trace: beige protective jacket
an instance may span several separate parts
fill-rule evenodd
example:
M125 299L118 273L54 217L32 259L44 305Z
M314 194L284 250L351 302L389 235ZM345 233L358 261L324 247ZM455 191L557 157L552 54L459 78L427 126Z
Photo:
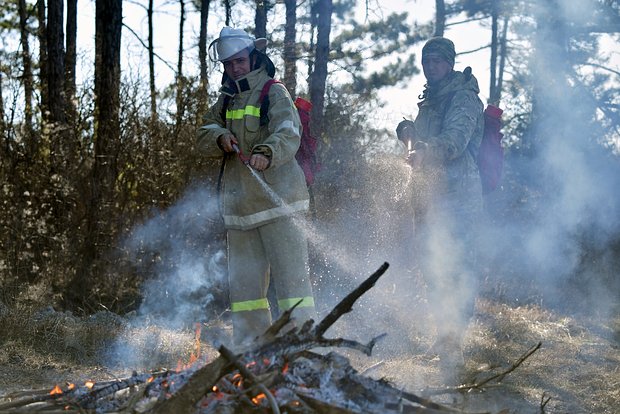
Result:
M273 221L278 218L309 210L309 196L303 172L294 158L301 140L301 125L298 113L286 88L281 84L273 84L269 91L268 124L260 126L259 96L263 86L270 78L264 68L258 68L237 81L230 81L221 88L221 96L203 118L203 124L197 131L197 146L206 156L217 157L226 156L225 170L222 179L221 205L225 228L245 230L254 228ZM270 188L265 188L235 154L225 154L217 144L217 138L228 130L237 138L242 153L248 156L255 152L271 154L271 162L268 168L262 172L255 172ZM225 93L231 97L224 121L221 116Z

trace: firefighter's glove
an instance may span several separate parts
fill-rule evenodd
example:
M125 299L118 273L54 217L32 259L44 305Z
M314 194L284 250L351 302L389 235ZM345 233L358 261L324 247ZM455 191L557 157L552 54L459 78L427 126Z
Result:
M236 138L232 133L228 132L224 133L218 137L216 142L219 147L225 152L230 153L230 152L234 152L233 145L233 144L238 145L238 142Z
M267 146L260 145L254 148L251 155L250 160L250 166L258 171L262 171L268 168L271 162L271 158L272 154L271 149Z
M396 129L396 133L399 140L406 142L413 138L413 127L414 123L410 120L405 119L399 123Z

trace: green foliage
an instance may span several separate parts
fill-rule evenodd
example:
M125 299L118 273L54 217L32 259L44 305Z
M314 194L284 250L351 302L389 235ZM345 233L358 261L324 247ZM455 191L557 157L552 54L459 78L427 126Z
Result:
M415 56L410 50L412 46L430 36L431 30L431 25L421 27L413 26L407 23L408 13L393 13L384 20L362 24L358 24L353 21L349 22L350 29L340 31L331 41L331 63L339 67L350 74L353 84L351 89L352 93L362 93L366 90L378 89L405 81L413 75L420 72L415 63ZM382 69L374 72L374 67L380 65ZM396 55L396 61L388 61Z

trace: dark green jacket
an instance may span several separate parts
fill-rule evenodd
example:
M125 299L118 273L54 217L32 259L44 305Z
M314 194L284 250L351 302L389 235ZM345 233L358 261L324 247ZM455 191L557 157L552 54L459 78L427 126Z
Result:
M479 91L478 82L469 69L464 72L455 71L433 88L427 88L422 101L418 103L419 111L414 123L414 140L413 148L426 147L425 165L439 176L439 195L445 195L443 202L454 203L454 208L465 207L462 203L468 203L468 207L475 209L481 207L482 200L480 179L476 158L484 129L483 104L478 96Z

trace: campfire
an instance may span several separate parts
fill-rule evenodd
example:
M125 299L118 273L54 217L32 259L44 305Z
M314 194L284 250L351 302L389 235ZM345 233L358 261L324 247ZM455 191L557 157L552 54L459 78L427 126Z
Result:
M0 401L0 412L28 412L37 411L73 413L95 412L100 413L122 412L129 413L208 413L221 414L244 413L323 413L331 414L366 413L457 413L462 412L452 407L440 404L395 387L385 380L376 380L361 375L350 364L348 359L336 352L320 353L315 348L349 348L370 356L375 345L384 335L379 335L366 344L342 338L325 338L324 334L341 316L351 311L354 302L372 287L388 268L386 263L335 306L331 312L317 324L311 320L301 326L282 333L283 329L290 326L292 308L286 312L248 348L234 352L222 344L218 348L220 355L208 364L195 362L186 368L140 374L136 373L127 378L103 383L88 382L82 385L69 384L63 387L56 385L50 392L24 392L3 397ZM199 345L193 359L199 361ZM200 334L198 329L196 339L198 345Z

